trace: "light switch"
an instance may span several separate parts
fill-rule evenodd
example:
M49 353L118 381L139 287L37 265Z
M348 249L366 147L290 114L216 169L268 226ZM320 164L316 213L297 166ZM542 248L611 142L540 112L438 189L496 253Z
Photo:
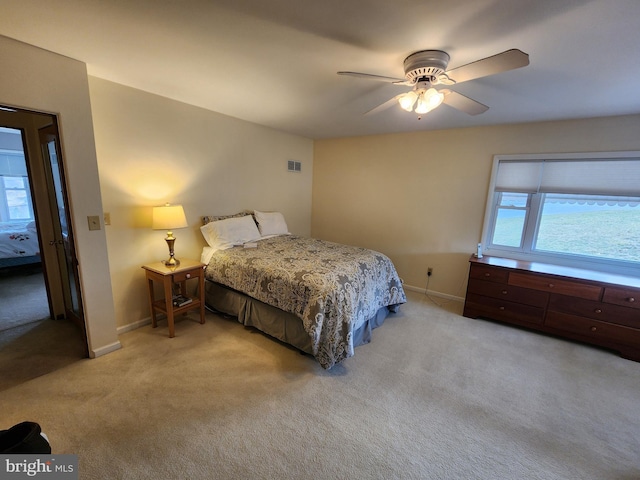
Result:
M104 217L104 224L106 225L110 225L111 223L110 217L110 213L108 212L104 212L103 219Z
M87 217L88 221L89 230L99 230L101 229L99 216L89 216Z

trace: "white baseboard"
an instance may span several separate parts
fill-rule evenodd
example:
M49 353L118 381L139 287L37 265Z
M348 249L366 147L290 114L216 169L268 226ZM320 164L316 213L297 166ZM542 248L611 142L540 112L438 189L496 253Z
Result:
M151 317L148 317L137 321L117 328L117 334L119 335L136 329L147 325L151 324Z
M430 290L405 284L403 284L403 288L407 290L429 295L431 296L464 303L464 297L460 297L448 294ZM151 317L148 317L117 328L117 334L120 335L147 325L151 325Z
M403 288L407 290L436 297L445 299L464 303L465 299L462 297L457 296L444 293L431 290L427 290L424 288L417 287L405 284L403 284Z
M90 358L96 358L107 354L120 349L122 347L121 343L118 341L113 343L90 351ZM151 318L149 317L117 328L117 335L125 333L149 324L151 323Z
M121 343L118 341L105 346L101 347L97 349L92 349L90 352L90 358L96 358L107 354L120 349L122 347Z

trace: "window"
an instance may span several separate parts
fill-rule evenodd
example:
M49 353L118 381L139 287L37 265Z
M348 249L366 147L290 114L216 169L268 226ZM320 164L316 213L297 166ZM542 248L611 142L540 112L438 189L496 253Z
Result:
M33 220L33 214L29 190L28 178L20 176L0 176L1 181L0 190L3 194L6 211L6 220Z
M499 156L495 158L487 207L483 237L484 250L489 255L574 266L626 274L640 275L640 152L615 152L598 154L526 156Z
M13 150L0 149L0 222L19 221L29 221L34 219L34 216L29 183L24 155L21 151Z

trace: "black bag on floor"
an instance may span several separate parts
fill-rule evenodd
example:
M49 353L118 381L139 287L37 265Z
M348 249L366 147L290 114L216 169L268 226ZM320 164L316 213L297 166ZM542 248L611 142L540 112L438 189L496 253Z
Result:
M47 439L41 433L41 428L39 424L34 422L25 421L14 426L7 430L0 431L0 453L7 454L51 454L51 447Z

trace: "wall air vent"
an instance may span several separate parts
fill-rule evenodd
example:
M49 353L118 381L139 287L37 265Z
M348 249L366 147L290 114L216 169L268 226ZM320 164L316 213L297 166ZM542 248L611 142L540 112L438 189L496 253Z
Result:
M301 171L301 162L297 161L289 160L287 170L290 172L295 172L300 173Z

